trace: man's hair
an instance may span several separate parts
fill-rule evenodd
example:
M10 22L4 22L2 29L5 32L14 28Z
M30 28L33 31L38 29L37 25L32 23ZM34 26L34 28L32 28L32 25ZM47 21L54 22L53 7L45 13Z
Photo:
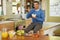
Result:
M39 2L37 1L32 2L34 3L38 3L39 5Z

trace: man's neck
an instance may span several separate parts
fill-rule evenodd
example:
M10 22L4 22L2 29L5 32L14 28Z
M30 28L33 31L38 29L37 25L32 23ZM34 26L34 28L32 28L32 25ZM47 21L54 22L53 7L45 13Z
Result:
M37 11L39 11L39 8L36 8L38 9L34 9Z

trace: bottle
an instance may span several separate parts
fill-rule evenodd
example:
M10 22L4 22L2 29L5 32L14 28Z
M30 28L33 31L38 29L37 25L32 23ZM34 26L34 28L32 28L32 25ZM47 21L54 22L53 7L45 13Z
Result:
M2 38L8 38L8 35L7 28L3 28L2 31Z

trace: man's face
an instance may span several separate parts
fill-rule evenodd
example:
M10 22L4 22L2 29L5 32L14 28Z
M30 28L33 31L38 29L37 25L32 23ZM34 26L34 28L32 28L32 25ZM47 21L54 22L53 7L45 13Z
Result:
M34 3L34 8L37 9L39 8L39 4L38 3Z

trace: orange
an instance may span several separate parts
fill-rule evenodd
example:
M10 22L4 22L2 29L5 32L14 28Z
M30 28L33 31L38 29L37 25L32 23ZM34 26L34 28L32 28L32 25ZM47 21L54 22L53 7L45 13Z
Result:
M33 34L33 38L34 37L38 38L40 36L37 34Z

